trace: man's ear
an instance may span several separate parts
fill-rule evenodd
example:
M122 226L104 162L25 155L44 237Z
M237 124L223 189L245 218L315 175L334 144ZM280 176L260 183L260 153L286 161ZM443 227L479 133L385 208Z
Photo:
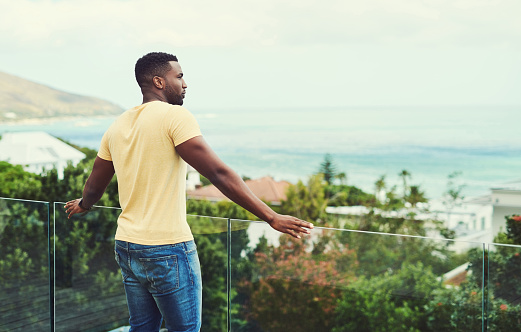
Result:
M162 90L163 89L165 85L164 83L165 83L163 78L158 76L154 76L152 80L153 81L153 85L158 89Z

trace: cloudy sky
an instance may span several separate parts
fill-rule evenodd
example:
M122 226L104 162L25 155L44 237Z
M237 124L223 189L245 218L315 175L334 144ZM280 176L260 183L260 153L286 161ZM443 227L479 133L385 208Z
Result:
M188 84L187 107L203 109L219 108L266 107L412 105L521 105L521 0L353 0L190 0L0 0L0 70L66 91L104 98L126 108L140 103L140 95L132 73L136 58L150 51L166 51L178 56Z

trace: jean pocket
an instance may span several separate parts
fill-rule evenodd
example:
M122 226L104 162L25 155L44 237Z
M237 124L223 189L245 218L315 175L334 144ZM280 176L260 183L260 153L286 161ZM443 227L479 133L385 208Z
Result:
M139 260L143 266L146 274L146 277L152 289L160 293L165 293L175 289L179 288L179 271L177 255L171 255L167 256L150 258L139 258Z

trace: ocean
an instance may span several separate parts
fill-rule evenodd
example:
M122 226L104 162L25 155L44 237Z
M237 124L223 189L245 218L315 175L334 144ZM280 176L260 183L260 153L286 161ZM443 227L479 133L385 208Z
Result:
M488 194L491 188L505 182L521 179L521 107L503 107L372 107L263 109L257 108L225 110L190 109L198 120L205 138L221 158L240 174L254 178L270 175L277 180L287 180L294 183L300 180L305 182L310 175L317 172L327 152L331 155L337 171L346 173L348 184L357 186L369 192L374 192L374 182L384 174L389 187L397 184L400 193L401 179L398 174L405 169L412 175L409 184L420 186L429 198L437 198L447 190L447 176L455 171L462 172L459 181L466 186L462 193L468 197ZM0 132L42 130L81 146L97 149L103 133L113 121L113 118L82 118L30 124L0 124Z

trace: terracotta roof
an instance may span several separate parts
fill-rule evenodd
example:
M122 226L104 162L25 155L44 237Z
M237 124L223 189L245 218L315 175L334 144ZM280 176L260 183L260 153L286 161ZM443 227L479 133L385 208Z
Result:
M274 204L280 204L281 201L286 199L286 195L285 193L290 183L286 181L276 181L272 178L268 176L257 179L244 181L246 184L256 196L265 201ZM187 192L188 198L197 199L204 199L214 201L229 200L213 185L209 185Z
M468 271L464 271L459 273L444 281L444 283L445 285L460 286L461 283L466 280Z

